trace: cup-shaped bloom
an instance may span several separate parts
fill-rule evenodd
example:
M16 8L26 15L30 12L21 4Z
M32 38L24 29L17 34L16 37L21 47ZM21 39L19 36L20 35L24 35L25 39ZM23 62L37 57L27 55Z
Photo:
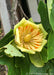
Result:
M41 52L41 51L43 47L47 42L46 38L47 34L47 33L44 29L42 25L43 24L38 24L38 25L25 19L24 17L19 23L14 26L14 30L15 40L16 43L18 48L23 52L26 52L31 54L35 54L35 52Z

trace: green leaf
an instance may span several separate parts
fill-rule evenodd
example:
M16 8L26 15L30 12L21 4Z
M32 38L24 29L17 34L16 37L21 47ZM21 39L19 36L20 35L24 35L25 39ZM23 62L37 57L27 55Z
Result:
M15 75L21 75L21 69L19 68L15 68Z
M25 58L17 58L19 57L15 58L15 66L16 68L20 68L21 74L22 75L29 75L30 66L30 62L28 56L28 54L24 54L25 56Z
M39 12L41 18L41 22L45 30L49 33L50 33L51 27L49 21L47 8L46 4L43 3L43 1L40 1L38 8L38 12Z
M31 63L35 65L33 66L39 67L43 67L44 65L44 60L43 62L42 57L40 53L36 52L36 54L32 55L31 54L29 55Z
M49 36L47 46L48 46L47 53L47 57L49 61L51 59L54 58L54 32L51 32Z
M54 0L47 0L47 4L48 10L49 19L51 26L54 32Z
M51 74L54 75L54 65L52 65L53 67L49 69L49 75Z
M45 48L44 47L40 53L45 64L46 62L47 64L47 49Z
M48 63L43 66L45 67L40 68L36 67L32 64L30 64L30 69L29 74L36 75L54 75L54 64L51 63L53 62L48 62Z
M50 62L49 65L49 72L48 70L49 74L50 75L54 75L54 63Z
M33 19L31 18L28 19L30 20L28 21L33 22Z
M29 74L36 75L48 75L49 66L50 66L48 62L46 65L45 63L45 66L40 68L36 67L32 64L30 64L30 69Z
M8 44L4 47L8 48L4 50L6 51L4 51L6 54L7 55L10 57L15 57L13 56L18 57L24 57L24 56L17 48L10 44Z
M8 75L18 75L16 74L15 73L15 65L14 61L15 63L14 58L10 58L4 55L2 56L4 57L0 57L0 64L2 65L6 65L8 68Z
M14 39L13 30L9 30L11 31L5 35L0 41L0 48L4 46L10 42L10 41Z

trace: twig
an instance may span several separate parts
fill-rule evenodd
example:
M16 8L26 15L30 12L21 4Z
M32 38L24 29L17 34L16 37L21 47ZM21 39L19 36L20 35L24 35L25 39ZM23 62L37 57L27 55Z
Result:
M22 13L27 20L28 18L26 14L25 14L19 1L19 0L18 1L18 6L21 10Z

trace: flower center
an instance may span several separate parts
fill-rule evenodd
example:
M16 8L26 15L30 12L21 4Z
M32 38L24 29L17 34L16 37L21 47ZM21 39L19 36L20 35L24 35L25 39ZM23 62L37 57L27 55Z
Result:
M29 42L31 39L31 34L27 34L24 38L24 42Z

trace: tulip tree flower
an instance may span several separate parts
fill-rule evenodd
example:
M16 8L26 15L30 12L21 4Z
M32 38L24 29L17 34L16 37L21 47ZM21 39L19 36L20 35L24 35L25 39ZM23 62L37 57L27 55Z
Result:
M23 52L25 52L31 54L35 54L37 52L41 52L43 47L47 42L46 38L47 34L47 33L44 29L42 25L43 24L38 24L38 25L25 19L24 17L19 23L14 26L14 30L15 40L16 43L18 48Z

